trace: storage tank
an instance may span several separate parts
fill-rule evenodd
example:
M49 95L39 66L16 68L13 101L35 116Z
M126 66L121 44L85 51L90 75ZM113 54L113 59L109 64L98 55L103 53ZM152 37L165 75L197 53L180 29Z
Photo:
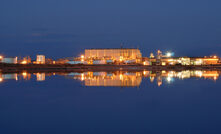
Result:
M17 57L13 58L3 58L2 62L4 63L17 64Z

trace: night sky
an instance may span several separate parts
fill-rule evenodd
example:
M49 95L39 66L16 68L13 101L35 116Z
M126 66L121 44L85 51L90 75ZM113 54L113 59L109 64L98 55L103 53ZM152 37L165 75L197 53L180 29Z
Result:
M55 58L77 56L81 54L85 48L116 48L122 46L132 48L140 48L144 56L149 56L149 53L158 49L165 51L174 51L176 56L201 56L213 54L221 55L221 1L219 0L130 0L43 0L1 0L0 5L0 53L9 56L25 56L29 55L33 57L37 54L44 54L48 57Z

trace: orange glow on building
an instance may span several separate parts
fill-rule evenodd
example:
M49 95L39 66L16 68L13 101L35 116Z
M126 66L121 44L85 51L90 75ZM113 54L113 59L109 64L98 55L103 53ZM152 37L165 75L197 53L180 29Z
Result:
M23 64L27 64L27 62L28 61L24 60L20 63Z
M46 60L45 61L45 56L43 55L37 55L36 64L45 64Z
M110 60L114 61L121 62L128 60L128 61L131 60L135 60L137 64L138 63L142 63L141 61L142 55L139 49L120 48L116 49L85 49L85 60L95 59L96 60Z

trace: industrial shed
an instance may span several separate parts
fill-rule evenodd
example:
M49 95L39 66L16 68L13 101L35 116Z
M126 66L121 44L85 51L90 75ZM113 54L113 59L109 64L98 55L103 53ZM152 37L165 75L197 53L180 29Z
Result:
M118 48L112 49L113 48L109 49L85 49L85 59L100 59L111 60L109 59L116 61L121 61L132 60L136 60L136 62L140 62L142 58L142 55L139 49L129 48Z

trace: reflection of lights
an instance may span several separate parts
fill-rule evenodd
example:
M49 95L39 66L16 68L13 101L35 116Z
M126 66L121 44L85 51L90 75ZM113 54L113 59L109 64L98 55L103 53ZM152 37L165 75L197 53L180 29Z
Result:
M181 78L182 76L182 72L178 72L177 74L178 78Z
M216 80L217 80L217 77L215 75L213 79Z
M27 72L22 72L23 79L28 79L28 77L29 77Z
M85 77L84 76L85 85L88 86L136 86L140 85L140 84L142 80L142 72L135 72L137 73L131 72L132 73L124 72L118 72L120 71L112 73L102 72L94 72L91 77L89 72L79 75L79 77L81 81L84 75Z
M84 81L85 80L84 73L82 73L81 76L81 81Z
M107 86L107 85L111 86L118 85L138 85L142 77L145 78L150 78L150 82L154 82L155 77L156 78L158 86L162 85L164 81L169 84L173 83L175 80L175 78L184 79L193 77L202 78L208 79L216 81L219 77L219 71L211 71L205 70L207 71L196 70L192 70L178 71L180 72L175 71L171 71L163 70L160 72L151 72L147 70L143 70L143 71L130 72L126 71L108 72L90 72L74 73L70 73L70 75L76 76L72 78L77 79L80 81L83 81L89 85L95 85L100 86L98 85L103 85ZM0 82L4 81L8 79L13 79L18 80L17 75L17 74L13 75L3 74L4 75L0 75ZM31 74L24 70L24 71L20 73L20 76L27 80L31 78ZM45 80L45 74L41 73L36 73L37 81L41 81ZM62 73L58 73L61 75L66 75ZM51 74L55 75L55 72ZM136 78L137 79L139 80L137 82Z
M22 74L25 78L27 76L27 72L23 72Z
M120 80L123 80L123 76L124 75L120 74Z
M158 81L157 84L159 88L162 84L162 81Z
M154 77L150 77L150 81L153 82L154 82Z
M168 73L168 77L174 77L175 73L176 72L171 71Z
M45 73L38 73L36 74L37 80L38 81L45 81Z
M173 78L171 77L167 77L166 79L168 83L172 82L173 80Z
M202 77L203 74L202 71L195 71L195 74L200 77Z
M143 75L146 76L148 72L147 71L143 71Z

